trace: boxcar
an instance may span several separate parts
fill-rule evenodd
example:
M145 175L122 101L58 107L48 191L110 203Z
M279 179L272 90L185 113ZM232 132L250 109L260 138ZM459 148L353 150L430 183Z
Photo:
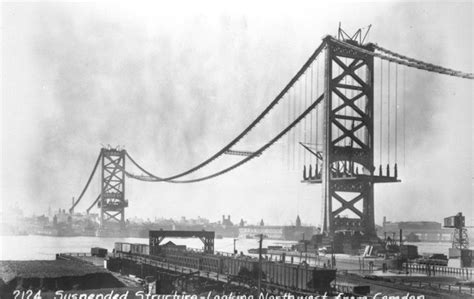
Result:
M223 271L223 273L231 275L238 276L250 272L255 271L258 267L258 261L257 261L253 259L243 258L239 258L223 257L222 259L223 263L222 267Z
M105 257L107 254L107 249L98 247L94 247L92 248L91 249L91 255L94 256L101 257Z
M116 252L131 253L131 244L127 243L120 242L116 242L114 245L114 248Z
M211 272L222 273L222 261L223 257L213 256L207 255L203 255L200 260L200 270L209 271Z
M149 245L145 244L141 244L135 243L137 244L131 244L131 253L135 254L144 255L149 255Z

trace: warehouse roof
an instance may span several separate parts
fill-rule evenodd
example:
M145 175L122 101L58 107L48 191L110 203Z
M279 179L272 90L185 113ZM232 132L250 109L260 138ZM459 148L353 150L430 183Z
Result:
M7 283L16 278L16 277L27 278L54 278L61 277L82 276L90 274L108 272L106 269L95 266L94 265L80 262L64 260L36 260L34 261L0 261L0 279Z

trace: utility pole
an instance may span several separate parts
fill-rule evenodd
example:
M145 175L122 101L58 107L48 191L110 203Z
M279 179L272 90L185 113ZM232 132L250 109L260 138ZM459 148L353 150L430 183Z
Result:
M262 250L263 234L260 234L259 246L259 250L258 275L258 294L256 295L260 296L261 292L262 273Z
M236 243L237 239L235 237L233 240L233 253L236 254L237 254L236 247Z
M332 241L331 256L331 269L334 269L335 263L334 248L334 240Z

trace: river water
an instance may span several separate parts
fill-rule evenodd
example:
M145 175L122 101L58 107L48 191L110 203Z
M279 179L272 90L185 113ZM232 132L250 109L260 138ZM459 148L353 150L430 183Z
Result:
M99 247L106 248L110 251L112 250L115 242L139 243L148 244L148 238L121 238L113 237L109 238L97 237L54 237L46 236L28 235L26 236L0 236L1 249L0 250L0 260L50 260L55 258L55 253L78 252L90 252L90 247ZM198 239L166 238L163 243L171 241L179 245L185 245L190 248L203 249L203 243ZM232 253L235 240L231 238L215 239L215 250ZM239 252L242 251L246 254L248 249L253 248L258 248L258 239L237 239L236 244L236 248ZM263 240L263 247L270 245L279 245L285 247L289 247L296 242L276 240Z
M115 242L123 242L148 244L148 238L119 238L113 237L109 238L97 237L54 237L46 236L29 235L25 236L0 236L0 260L50 260L55 259L55 253L78 252L90 252L90 247L99 247L106 248L111 251ZM417 246L419 254L436 253L443 253L447 255L451 243L412 243ZM215 250L232 253L235 240L231 238L215 239ZM185 245L191 248L202 249L203 245L199 239L190 239L168 238L163 242L171 241L179 245ZM251 248L258 248L258 239L237 239L236 244L236 249L247 254L247 250ZM263 248L272 245L279 245L285 247L289 247L296 242L276 240L263 240Z

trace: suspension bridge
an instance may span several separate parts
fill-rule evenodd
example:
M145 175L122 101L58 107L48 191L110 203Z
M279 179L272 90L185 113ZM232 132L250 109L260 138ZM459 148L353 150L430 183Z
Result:
M226 145L208 158L184 171L168 176L158 176L139 164L125 149L106 147L101 149L90 175L82 191L70 208L71 212L81 202L96 172L100 171L101 183L100 192L88 208L87 212L97 205L100 210L100 226L105 227L110 223L119 223L121 227L125 227L125 209L129 206L125 196L126 178L151 183L189 184L210 180L234 170L262 155L273 146L284 141L286 146L282 160L288 169L301 169L301 182L305 184L320 184L322 189L322 228L324 233L331 235L340 230L358 232L369 237L375 237L374 204L374 184L399 182L399 161L405 157L405 96L407 72L413 69L469 80L474 79L474 75L429 63L400 54L373 43L364 43L368 34L358 30L352 37L340 28L337 37L327 36L281 91L250 124ZM280 128L267 140L259 140L260 146L253 150L238 150L245 147L245 140L267 122L276 120ZM209 171L210 166L218 160L225 160L231 157L240 159L214 171ZM205 174L196 175L199 171Z

